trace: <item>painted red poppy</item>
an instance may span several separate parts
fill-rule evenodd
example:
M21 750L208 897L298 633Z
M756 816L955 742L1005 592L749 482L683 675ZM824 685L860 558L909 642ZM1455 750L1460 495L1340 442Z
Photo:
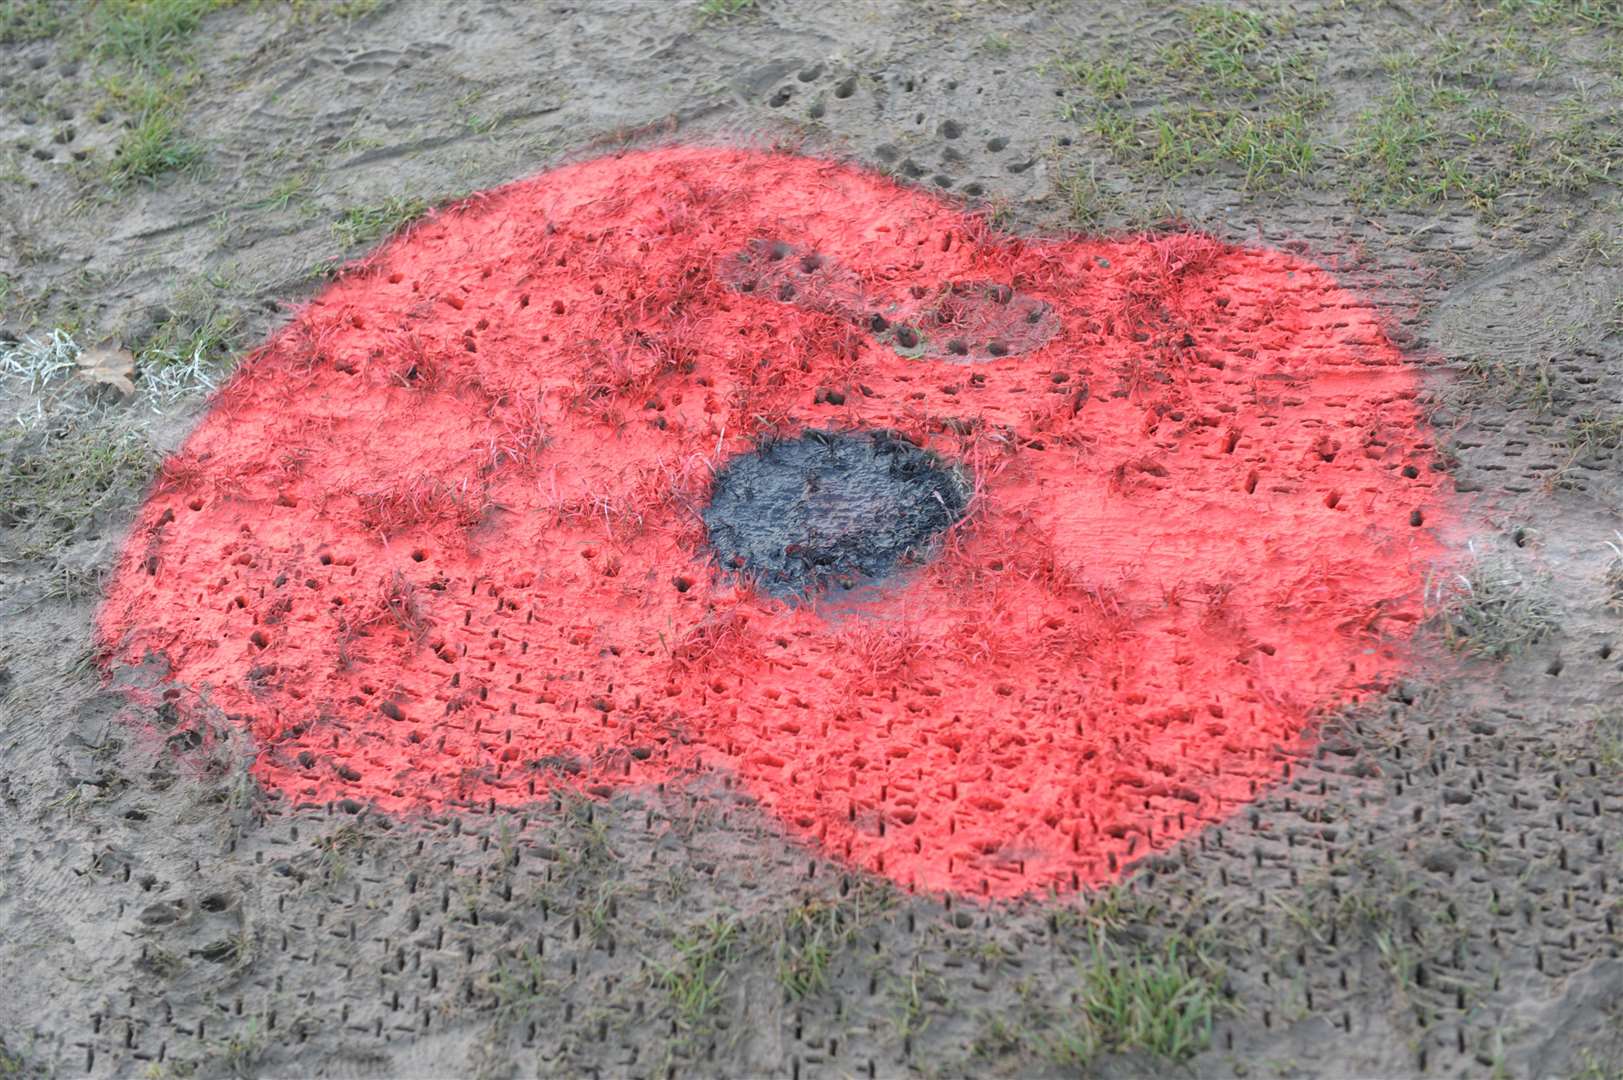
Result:
M1011 238L960 208L858 168L786 154L674 147L587 161L476 197L417 225L329 287L244 365L158 483L135 525L99 623L110 666L163 657L177 708L217 707L254 736L256 777L293 806L347 800L393 812L529 804L563 785L596 794L727 769L808 848L918 888L1003 897L1097 885L1251 799L1280 776L1280 754L1304 747L1313 716L1376 688L1399 672L1443 510L1443 478L1421 426L1415 371L1382 334L1378 315L1305 260L1188 235L1103 241Z

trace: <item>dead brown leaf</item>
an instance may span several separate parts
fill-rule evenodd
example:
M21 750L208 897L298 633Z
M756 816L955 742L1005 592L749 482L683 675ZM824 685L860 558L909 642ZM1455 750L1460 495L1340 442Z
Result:
M133 396L135 392L133 377L135 370L135 358L131 352L110 339L96 346L82 351L76 361L79 373L84 378L94 383L113 386L124 396Z

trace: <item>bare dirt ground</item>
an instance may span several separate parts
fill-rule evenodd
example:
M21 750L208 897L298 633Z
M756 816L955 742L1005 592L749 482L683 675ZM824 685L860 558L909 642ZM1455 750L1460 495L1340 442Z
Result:
M1613 0L1254 4L724 0L661 3L111 0L89 6L10 0L0 5L0 934L0 1075L938 1075L1623 1076L1623 196L1623 7ZM1186 227L1310 254L1390 312L1393 336L1427 367L1432 422L1467 511L1458 566L1438 570L1426 666L1384 698L1327 717L1317 751L1247 813L1139 866L1119 889L1056 901L987 908L907 895L795 848L720 776L685 788L430 821L286 811L256 792L233 730L177 728L160 711L133 719L98 673L90 631L99 585L158 460L200 415L208 385L341 265L429 206L584 155L683 139L791 144L864 163L984 206L1006 228L1113 232ZM80 371L77 352L110 337L130 349L134 395L120 394L121 358Z

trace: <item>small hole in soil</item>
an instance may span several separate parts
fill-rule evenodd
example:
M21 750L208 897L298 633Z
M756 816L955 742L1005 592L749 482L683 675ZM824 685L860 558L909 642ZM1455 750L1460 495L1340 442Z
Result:
M255 630L250 635L249 641L259 649L265 649L269 644L269 638L263 631Z
M693 582L691 578L684 576L678 576L673 579L673 585L679 593L686 593L692 586Z
M988 151L995 152L999 152L1007 147L1008 143L1008 139L1000 136L990 139L986 145Z
M815 253L810 253L803 256L800 261L800 268L803 273L813 273L820 269L824 264L823 258L819 255Z
M1423 525L1424 521L1424 516L1421 510L1416 509L1411 511L1409 518L1409 524L1413 527L1419 527Z
M945 138L950 140L959 138L962 133L962 125L956 121L952 120L948 120L943 122L939 129L941 135Z
M416 549L411 554L412 561L421 562L427 558L427 552L421 549Z
M888 320L878 313L874 313L870 318L869 322L870 328L873 332L878 333L883 332L889 328L890 324Z
M783 282L778 291L778 298L782 301L789 301L793 299L796 294L796 290L794 284L787 282Z
M919 336L915 330L906 326L901 326L896 329L895 337L897 343L904 348L916 348L919 343Z
M333 556L329 553L323 553L319 558L320 564L324 566L332 565L333 561Z
M1007 355L1009 351L1008 344L1001 340L995 340L988 343L987 348L988 353L995 357L1002 357Z
M954 355L963 356L968 354L968 346L962 339L952 339L947 344L947 351Z
M1551 660L1546 669L1546 673L1551 676L1559 676L1562 671L1564 666L1563 662L1559 657Z
M836 98L842 99L849 98L853 94L857 84L855 76L848 78L837 85L834 91Z

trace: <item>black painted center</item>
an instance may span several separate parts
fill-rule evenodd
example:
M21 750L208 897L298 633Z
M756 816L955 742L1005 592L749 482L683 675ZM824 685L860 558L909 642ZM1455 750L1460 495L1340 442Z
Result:
M796 439L772 442L730 461L716 476L710 503L703 515L711 545L723 567L755 579L761 590L780 596L810 593L832 582L847 586L880 578L906 565L922 563L932 555L939 535L965 514L970 488L963 474L935 455L887 431L834 432L809 431Z

